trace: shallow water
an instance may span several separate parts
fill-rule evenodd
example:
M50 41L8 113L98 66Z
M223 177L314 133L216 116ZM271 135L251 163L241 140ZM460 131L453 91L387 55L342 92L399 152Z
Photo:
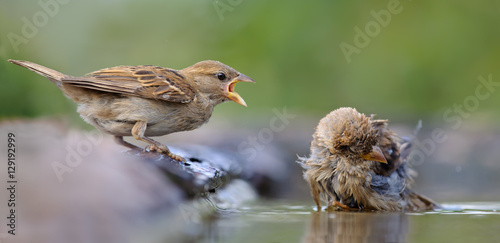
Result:
M310 203L289 203L281 202L264 203L260 202L238 208L238 210L221 210L218 218L208 223L206 222L199 242L357 242L500 242L500 202L442 203L443 209L438 211L418 213L343 212L315 212Z

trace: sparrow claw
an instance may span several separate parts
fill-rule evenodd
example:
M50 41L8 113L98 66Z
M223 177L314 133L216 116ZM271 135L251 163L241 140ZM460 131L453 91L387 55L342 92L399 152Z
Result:
M174 154L170 152L166 154L168 155L166 156L168 156L173 159L180 162L186 162L186 160L182 157L178 155Z
M359 211L359 208L353 208L341 203L336 200L332 201L334 202L329 203L328 208L332 208L335 207L335 206L345 210L352 211Z
M150 152L156 152L161 153L166 155L174 160L181 162L185 162L185 159L182 157L178 155L171 153L167 146L163 145L148 145L145 149L145 151Z

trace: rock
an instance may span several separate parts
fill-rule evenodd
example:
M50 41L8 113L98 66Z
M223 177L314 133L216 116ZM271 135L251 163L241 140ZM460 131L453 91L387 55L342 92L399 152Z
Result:
M203 231L196 222L215 214L220 207L234 208L246 201L255 199L257 194L251 185L240 178L242 168L237 156L229 152L202 146L186 145L171 148L173 152L187 158L186 162L179 162L158 153L127 151L112 141L112 137L95 132L72 131L52 121L23 122L4 122L0 126L4 138L10 132L16 135L16 157L17 165L16 178L18 182L17 201L16 205L18 221L18 235L6 238L6 242L126 242L132 239L139 239L161 241L195 236ZM0 212L5 212L9 210L6 203L1 203ZM2 140L1 148L6 148L6 138ZM2 179L3 186L6 180Z

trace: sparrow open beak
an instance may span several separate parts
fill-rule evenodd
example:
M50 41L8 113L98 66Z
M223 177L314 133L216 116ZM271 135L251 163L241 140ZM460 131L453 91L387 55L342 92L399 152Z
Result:
M251 82L255 83L255 81L251 78L243 74L239 74L239 75L228 83L225 88L226 97L231 100L237 103L246 107L247 106L245 102L241 96L237 93L234 90L234 86L239 82Z
M373 147L372 151L367 154L361 155L359 156L362 158L369 161L375 161L387 164L387 161L381 150L378 146L373 146Z

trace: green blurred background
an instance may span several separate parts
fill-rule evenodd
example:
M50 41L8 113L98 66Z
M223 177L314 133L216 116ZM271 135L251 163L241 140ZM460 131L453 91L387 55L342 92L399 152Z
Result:
M46 0L36 1L0 1L0 118L55 116L59 115L81 124L72 101L66 99L54 85L42 77L7 62L8 58L29 60L75 76L110 66L150 64L180 69L206 59L219 60L254 78L258 84L239 84L237 90L250 106L246 108L233 104L224 104L216 108L216 119L235 117L251 118L264 113L269 114L271 109L286 107L298 114L319 118L339 106L352 106L365 113L377 113L382 117L402 122L429 117L443 121L443 112L473 95L479 84L478 77L492 75L494 81L500 82L499 64L500 60L500 3L496 1L377 1L371 2L317 1L193 0L171 1L150 0L142 1L106 1ZM499 118L500 91L496 91L488 98L480 101L472 116L495 125ZM347 59L340 47L342 42L355 46L356 27L364 31L368 23L372 32L369 43ZM397 5L398 14L392 14L386 26L373 27L375 19L371 12L387 11ZM23 34L29 24L35 25L36 33L32 29Z

